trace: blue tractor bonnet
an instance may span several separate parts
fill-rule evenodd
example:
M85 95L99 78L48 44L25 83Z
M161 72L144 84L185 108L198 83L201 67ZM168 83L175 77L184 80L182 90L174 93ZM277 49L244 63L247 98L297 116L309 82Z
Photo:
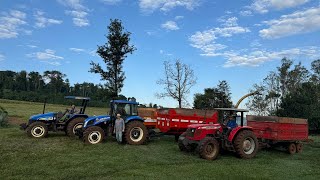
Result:
M90 126L94 126L102 123L110 121L110 116L108 115L102 115L98 116L92 116L84 120L84 124L83 127L86 128Z
M37 120L42 120L46 121L53 120L56 113L52 112L50 112L43 114L39 114L31 116L29 119L30 120L36 121Z

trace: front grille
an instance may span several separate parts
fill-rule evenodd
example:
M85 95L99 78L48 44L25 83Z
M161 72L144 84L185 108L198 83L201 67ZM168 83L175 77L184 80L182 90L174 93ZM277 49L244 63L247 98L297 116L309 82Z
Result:
M197 130L194 128L188 128L186 131L186 137L194 137L194 132Z

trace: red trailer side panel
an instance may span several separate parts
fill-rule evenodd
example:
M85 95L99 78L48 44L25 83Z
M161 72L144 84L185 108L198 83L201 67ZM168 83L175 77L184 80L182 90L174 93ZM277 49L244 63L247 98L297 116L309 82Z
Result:
M248 115L247 118L247 125L252 127L254 132L257 137L258 138L259 138L276 141L304 141L308 139L308 124L306 119L290 118L285 117L267 116L254 116Z

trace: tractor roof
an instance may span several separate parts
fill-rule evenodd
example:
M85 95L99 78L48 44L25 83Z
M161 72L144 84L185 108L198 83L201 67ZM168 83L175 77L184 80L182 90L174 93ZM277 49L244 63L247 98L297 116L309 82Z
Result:
M244 112L249 112L249 110L245 109L231 108L215 108L215 110L228 111Z
M121 100L111 100L111 103L115 103L128 104L134 104L138 105L139 103L135 101Z
M86 97L74 96L66 96L63 98L68 99L82 100L90 100L90 97Z

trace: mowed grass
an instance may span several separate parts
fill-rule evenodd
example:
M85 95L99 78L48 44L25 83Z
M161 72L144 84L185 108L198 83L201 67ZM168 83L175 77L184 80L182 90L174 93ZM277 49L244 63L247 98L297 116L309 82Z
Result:
M146 145L137 146L125 145L120 145L116 143L113 137L108 137L104 143L96 145L86 145L78 139L74 139L64 136L64 133L55 133L51 132L47 138L41 139L28 138L24 132L19 130L17 126L12 125L8 128L4 128L0 129L0 179L319 179L320 177L320 136L315 136L309 137L314 139L314 143L304 145L304 151L300 154L290 155L283 151L279 150L261 150L254 159L247 160L239 159L232 153L219 155L217 160L213 161L209 161L201 159L196 154L180 152L172 136L163 136L152 140ZM1 106L14 108L6 108L10 112L20 112L14 109L15 106L1 104ZM25 108L35 109L33 103L28 106L24 104ZM24 117L25 115L16 113L15 116L20 117Z

